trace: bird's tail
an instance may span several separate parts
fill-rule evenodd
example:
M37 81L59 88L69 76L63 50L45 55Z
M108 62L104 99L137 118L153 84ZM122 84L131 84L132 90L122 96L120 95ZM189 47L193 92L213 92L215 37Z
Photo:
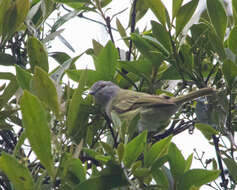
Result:
M213 92L218 92L215 89L211 88L202 88L202 89L188 93L188 94L181 96L172 98L172 102L176 103L177 105L194 99L200 97L209 95L215 93Z

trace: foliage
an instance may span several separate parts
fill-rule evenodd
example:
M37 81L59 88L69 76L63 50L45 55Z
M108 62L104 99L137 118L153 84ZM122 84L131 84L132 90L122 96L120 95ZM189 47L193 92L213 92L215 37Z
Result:
M126 188L131 189L185 190L198 189L205 184L215 189L234 189L236 185L237 162L235 156L237 147L234 141L237 129L236 89L237 63L236 35L237 11L236 0L232 2L233 14L227 13L226 4L220 0L207 0L205 9L197 15L198 0L192 0L184 4L182 0L173 0L171 17L161 0L134 0L132 4L127 28L119 21L119 14L108 17L107 12L113 0L0 0L0 66L15 66L16 73L0 71L0 79L7 81L0 88L0 189L10 189L93 189L97 190ZM180 95L194 89L209 86L217 89L217 93L213 96L186 103L180 108L167 125L166 129L155 134L145 131L138 134L136 127L139 116L135 117L130 123L121 120L114 114L112 122L87 93L91 85L98 80L110 80L124 88L154 94ZM60 27L66 22L77 16L80 18L88 12L94 12L102 17L111 40L104 45L92 39L93 48L84 52L93 58L95 69L76 69L76 61L82 54L72 58L64 52L50 52L50 44L57 36L70 50L74 50L62 35ZM182 135L181 132L194 126L202 132L217 153L217 158L207 161L206 165L213 163L213 170L207 170L207 166L202 169L191 169L193 153L186 160L172 140L173 135ZM117 31L127 47L127 59L120 58L122 50L116 46L111 25L112 17L116 17ZM72 9L67 14L57 19L49 31L45 31L48 18L61 8ZM149 9L153 12L156 19L150 21L151 25L143 30L135 24L144 17ZM76 89L62 79L66 75L79 84ZM57 67L51 71L49 56L57 62ZM171 93L169 89L175 81L179 81ZM225 137L230 145L220 142ZM225 163L227 172L222 168ZM213 183L219 175L220 179Z

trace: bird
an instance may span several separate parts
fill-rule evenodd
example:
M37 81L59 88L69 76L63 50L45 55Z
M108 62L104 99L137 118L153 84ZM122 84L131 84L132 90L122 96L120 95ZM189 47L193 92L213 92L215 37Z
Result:
M93 96L96 103L100 105L104 110L108 117L111 119L111 113L115 113L121 120L134 118L138 114L140 114L140 118L138 122L138 130L141 131L146 130L155 132L160 131L163 129L166 123L171 117L179 108L183 103L194 99L203 96L209 95L215 92L215 89L207 87L188 93L188 94L176 97L170 97L166 95L154 95L146 93L133 91L134 90L123 89L114 83L110 81L98 81L93 84L89 90L89 94Z

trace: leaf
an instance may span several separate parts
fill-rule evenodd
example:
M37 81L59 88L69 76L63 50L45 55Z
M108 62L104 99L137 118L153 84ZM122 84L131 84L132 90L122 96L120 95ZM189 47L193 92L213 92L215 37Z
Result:
M60 116L60 110L59 106L58 95L57 90L53 81L52 80L44 70L39 67L36 66L35 69L33 79L33 88L37 95L40 100L48 106L55 114L58 119Z
M9 4L5 5L7 6L3 8L7 8L7 10L4 15L4 17L2 21L3 26L2 24L3 35L4 35L8 34L9 36L12 35L23 22L25 19L28 13L30 5L30 1L28 0L18 0L14 1L11 1L10 7ZM7 2L2 2L5 3Z
M94 62L97 74L100 80L113 80L116 68L118 56L118 52L114 45L110 40L106 45L100 52L98 56L96 58Z
M66 59L62 64L53 71L50 74L51 78L58 84L59 84L66 70L70 68L74 68L76 66L74 65L73 65L82 54L83 56L83 53L73 58L67 59L65 58L68 56L64 55L61 55L64 57L59 58L59 57L57 58L61 60L59 61L64 61L62 60Z
M207 0L207 6L208 14L216 32L218 36L223 42L224 38L227 25L227 16L225 12L225 10L222 5L220 1L218 0L215 1L211 0Z
M0 3L0 37L3 33L3 28L7 26L5 26L3 25L4 19L5 16L7 11L11 5L11 1L7 0L1 0Z
M76 185L77 184L86 180L86 176L84 168L80 159L72 158L71 155L67 154L65 154L63 158L61 163L60 168L62 168L62 172L61 177L65 182L66 183L71 182Z
M88 86L91 86L92 85L99 80L101 79L98 76L96 71L94 70L88 70L86 71L87 73L87 80L86 78ZM83 72L85 72L85 70L67 70L66 73L70 79L71 79L77 82L79 81L81 76Z
M124 41L124 42L127 46L128 47L129 47L129 43L128 40L125 40L123 39L127 37L126 31L122 24L121 23L118 18L116 18L116 22L117 28L121 37Z
M122 161L124 154L124 148L125 148L123 143L119 143L118 147L117 148L117 153L120 163Z
M168 149L172 138L172 136L170 136L168 137L163 139L159 141L153 145L152 146L148 151L148 152L144 154L144 163L145 167L151 166L156 160L162 157L166 154L168 153Z
M136 1L135 19L137 23L144 15L145 15L149 8L147 3L142 0L138 0L140 1ZM131 6L129 16L130 16L128 20L129 20L129 22L127 28L131 27L132 17L134 17L133 12L133 6Z
M9 100L16 92L19 86L18 85L17 81L15 77L12 73L6 73L8 72L1 73L0 71L0 79L5 79L10 80L10 83L5 88L3 92L0 96L0 108L6 104Z
M20 100L20 105L22 114L23 126L25 129L27 138L28 138L31 146L37 157L48 172L51 177L55 176L54 175L53 166L53 158L51 152L51 139L50 130L47 117L47 114L42 104L38 98L29 92L25 90Z
M165 56L156 49L155 50L154 46L149 43L147 39L145 39L142 37L136 34L132 34L131 37L136 47L146 59L148 59L152 64L157 66L158 67L160 66L162 61L164 60Z
M52 57L61 65L66 61L71 58L67 53L63 52L53 52L51 53L50 54L51 58Z
M193 158L193 153L187 158L186 162L185 166L186 164L185 171L185 172L189 170L191 166Z
M15 65L16 73L16 78L19 85L23 90L30 90L30 83L32 78L33 78L31 74L29 72L17 65Z
M100 172L98 177L93 177L83 182L75 187L74 190L88 189L99 190L109 190L117 187L121 187L129 185L129 183L125 175L124 174L123 170L120 166L116 164L110 163L107 167Z
M191 186L196 185L194 186L199 187L216 179L219 175L220 171L219 170L215 170L209 171L211 170L197 169L193 169L188 171L182 176L181 175L180 183L178 183L178 190L182 190L186 189L188 190Z
M152 28L152 32L155 38L165 47L168 52L170 52L172 48L170 38L169 33L165 28L165 27L158 23L154 21L151 21Z
M7 66L12 66L16 63L16 59L12 56L10 54L2 53L0 51L0 65Z
M72 140L78 140L80 143L81 137L82 139L85 135L87 129L85 127L88 123L88 118L89 114L88 109L86 106L86 100L83 99L83 93L85 89L86 80L87 74L87 70L86 70L81 74L78 87L73 94L72 99L69 105L67 116L66 125L67 123L67 133L70 137L75 138ZM79 135L80 136L78 139L74 139Z
M92 41L94 54L97 56L99 55L100 51L104 48L100 43L93 39Z
M35 66L38 66L45 70L47 73L48 71L48 54L43 45L37 38L31 37L30 37L27 42L27 49L29 57L29 59L32 71L33 71Z
M75 51L71 44L60 34L58 34L58 39L69 49L73 52L75 52Z
M197 7L199 1L197 0L193 0L189 2L184 5L178 10L176 18L176 36L178 36L190 19L195 11Z
M235 26L231 31L228 39L228 43L229 47L233 53L237 54L237 26Z
M183 2L183 0L173 0L172 3L172 20L176 17L177 13L179 10Z
M211 126L207 124L200 123L196 123L195 126L196 128L200 130L205 137L209 140L213 139L212 138L212 135L214 135L218 134L218 131L217 131Z
M162 190L164 189L165 190L165 189L170 190L171 188L169 184L167 173L166 170L165 172L163 166L161 169L157 168L152 168L151 172L153 177L157 184L157 186L159 186L163 187Z
M23 189L27 190L34 189L34 183L33 178L30 173L30 172L27 167L25 167L22 163L20 164L12 155L2 152L1 151L0 164L0 168L7 176L13 185L15 190L23 190Z
M155 15L156 17L165 28L166 20L166 13L167 11L164 5L161 0L145 0L145 2Z
M232 0L232 7L233 15L235 23L236 26L237 18L237 1L236 0Z
M219 55L222 60L224 60L226 57L223 43L219 37L213 32L208 32L208 39L211 44L212 47L214 51L216 51L218 55Z
M124 156L123 160L126 167L128 168L133 164L131 163L135 162L139 155L143 152L145 144L146 144L147 135L147 131L143 131L143 132L133 139L125 146L124 155Z
M44 43L46 43L55 39L55 37L60 36L58 35L62 35L60 34L65 30L63 29L58 29L60 30L51 33L45 37L42 41Z
M185 160L183 156L180 151L175 144L171 143L169 147L168 158L169 163L171 172L173 177L175 180L179 180L182 176L184 174L185 168Z
M223 160L228 169L228 171L230 174L235 183L237 183L237 163L231 158L224 158Z
M223 66L222 70L226 81L230 89L231 88L232 88L234 84L235 80L236 82L237 71L237 67L236 63L233 63L233 62L229 60L225 60L223 64Z
M55 32L55 31L65 23L70 20L77 15L79 11L77 10L73 11L72 11L59 18L54 24L51 29L51 33Z
M144 60L138 61L140 60L136 61L120 61L118 62L118 66L122 69L124 69L129 72L133 73L141 77L146 79L148 82L152 71L152 65L149 61L142 59Z

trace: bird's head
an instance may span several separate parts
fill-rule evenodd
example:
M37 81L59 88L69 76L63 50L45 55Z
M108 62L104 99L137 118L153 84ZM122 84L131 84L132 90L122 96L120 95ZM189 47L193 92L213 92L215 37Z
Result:
M99 81L95 83L94 83L90 89L88 93L94 96L96 102L101 105L104 106L106 106L117 94L120 88L115 84L113 82L107 81Z

